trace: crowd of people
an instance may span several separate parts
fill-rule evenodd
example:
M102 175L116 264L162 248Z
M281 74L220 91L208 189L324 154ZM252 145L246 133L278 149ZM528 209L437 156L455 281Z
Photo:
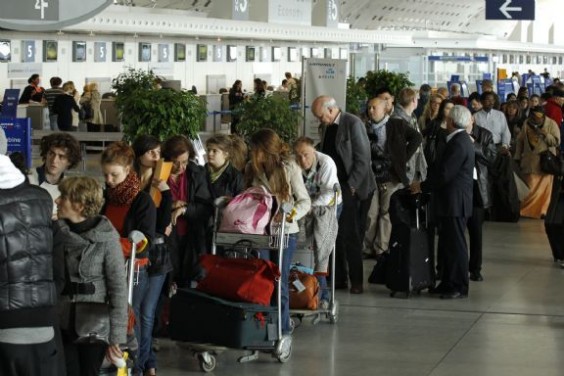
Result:
M206 141L207 164L198 166L192 141L180 134L163 141L149 135L140 136L130 145L122 141L111 144L101 153L100 166L105 186L88 177L65 177L65 172L81 162L80 146L71 133L53 133L40 140L42 165L28 172L15 154L0 157L0 255L9 265L0 275L0 355L1 374L94 375L121 357L125 343L134 357L134 375L156 375L158 365L153 346L153 333L159 329L162 304L177 288L194 286L203 275L197 260L211 248L214 199L221 197L235 197L247 187L263 186L279 201L293 204L293 219L287 226L289 240L280 269L282 281L287 282L300 228L297 224L313 216L324 217L337 205L338 231L335 225L336 264L333 279L336 289L348 289L352 295L364 293L363 258L375 258L377 263L388 250L391 235L390 202L393 193L405 188L413 194L430 193L429 244L434 255L437 232L437 286L431 290L444 299L465 298L469 293L469 280L482 282L482 226L500 200L495 194L497 161L514 161L516 178L522 179L528 188L520 203L520 215L537 219L547 215L556 180L540 168L540 154L548 149L556 155L560 142L564 85L558 84L548 89L549 95L527 97L525 91L503 104L494 92L491 81L483 82L483 94L462 98L456 84L440 94L404 88L396 95L384 87L367 103L366 120L345 112L329 94L315 98L310 110L320 124L320 144L305 136L288 145L267 124L246 142L238 136L217 134ZM74 126L74 118L65 116L63 107L75 112L79 102L100 103L95 84L78 100L73 85L52 77L50 90L42 90L39 77L31 77L21 101L48 102L60 130ZM100 342L83 341L82 324L109 315L109 331ZM131 256L132 242L136 244L135 281L129 310L124 264ZM288 285L282 282L282 333L291 334ZM327 257L317 254L315 270L321 287L327 286ZM154 174L160 159L173 164L169 178L161 179ZM234 103L243 100L240 81L235 82L229 96ZM328 306L328 290L322 289L321 307ZM332 198L336 182L342 188L337 203ZM465 237L466 228L469 233L469 253ZM95 109L91 119L99 117Z
M102 113L100 108L102 96L97 83L93 82L84 85L82 94L77 90L73 81L68 81L64 82L60 77L54 76L49 79L50 88L46 89L41 86L41 78L39 74L32 74L28 80L28 86L25 87L19 99L19 104L40 104L47 105L49 112L49 121L50 129L54 131L58 130L65 131L77 131L82 123L87 126L98 126L104 123Z

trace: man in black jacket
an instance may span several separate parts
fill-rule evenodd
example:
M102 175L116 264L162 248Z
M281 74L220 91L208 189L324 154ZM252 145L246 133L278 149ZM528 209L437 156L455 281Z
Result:
M447 144L436 169L431 170L427 180L422 183L414 182L411 187L413 192L432 192L442 199L437 202L437 214L440 223L439 242L439 248L445 249L441 284L436 288L442 299L452 299L468 297L468 258L465 232L467 220L472 214L473 177L475 162L475 151L471 140L465 129L470 125L472 118L469 110L463 106L456 105L451 111L447 126L448 135L446 140Z
M358 117L340 110L334 98L327 96L320 96L313 101L311 109L313 114L320 122L321 141L320 146L320 151L328 155L334 160L337 167L337 175L342 188L343 208L339 221L339 229L336 244L336 259L335 286L339 288L347 288L347 264L351 286L350 293L359 294L363 292L362 239L364 235L366 216L376 185L370 165L370 145L364 124Z
M51 375L55 376L64 375L66 371L57 369L58 359L54 325L57 321L55 306L56 300L56 291L53 277L52 238L51 219L53 202L48 192L38 187L26 183L24 175L15 167L7 156L0 155L0 258L2 266L0 270L0 375L5 376L34 375L43 376Z
M392 227L388 213L391 195L398 189L409 186L410 182L406 173L406 164L422 142L422 136L406 122L399 118L391 118L386 113L386 100L374 98L368 102L367 111L370 120L367 125L367 130L371 144L373 169L381 169L378 165L384 159L389 160L388 171L374 171L378 188L373 196L367 220L367 227L364 237L364 256L378 256L387 250Z

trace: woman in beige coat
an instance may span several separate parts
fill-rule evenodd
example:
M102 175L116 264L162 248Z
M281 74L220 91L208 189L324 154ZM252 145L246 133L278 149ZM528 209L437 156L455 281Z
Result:
M98 88L98 84L96 82L92 82L84 86L85 90L80 100L80 105L83 107L91 106L91 116L88 116L85 120L87 124L94 124L99 125L104 124L103 118L101 110L101 95Z
M545 116L544 111L542 106L536 106L530 110L529 116L523 125L522 130L519 134L516 140L516 149L514 158L519 165L520 172L528 186L530 190L529 195L521 202L521 216L536 218L542 218L547 212L551 195L553 180L553 176L542 171L540 165L540 153L547 150L556 155L557 153L556 147L560 144L560 133L558 125L551 119Z

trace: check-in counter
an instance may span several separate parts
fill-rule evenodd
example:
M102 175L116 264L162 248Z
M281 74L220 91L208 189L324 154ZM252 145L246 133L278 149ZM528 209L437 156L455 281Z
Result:
M26 104L22 105L18 105L18 113L17 117L29 117L31 120L32 129L42 130L45 129L50 129L49 112L48 107L44 105L38 104Z
M204 131L209 132L214 132L221 129L221 118L219 114L215 115L212 113L221 111L221 94L205 94L200 97L206 101L206 110L208 114L206 118Z
M100 107L104 121L104 125L102 131L110 132L115 131L120 131L121 127L121 123L118 114L117 108L115 104L115 99L102 99Z

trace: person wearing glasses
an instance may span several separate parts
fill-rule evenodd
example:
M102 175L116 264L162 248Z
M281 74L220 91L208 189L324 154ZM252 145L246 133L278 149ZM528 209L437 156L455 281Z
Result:
M198 275L197 263L199 255L206 252L206 234L213 211L212 196L209 190L205 169L190 159L196 155L192 144L188 138L178 135L167 139L162 145L162 158L173 163L171 174L167 182L172 194L172 213L171 218L173 229L171 236L172 244L173 281L179 286L189 285L191 281L196 279Z

